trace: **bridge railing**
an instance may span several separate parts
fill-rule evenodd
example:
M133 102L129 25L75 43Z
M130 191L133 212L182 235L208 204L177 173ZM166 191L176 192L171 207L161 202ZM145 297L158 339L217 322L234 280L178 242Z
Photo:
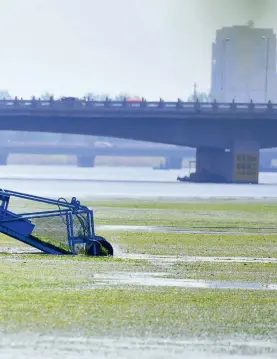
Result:
M231 113L236 111L240 112L247 112L251 111L258 112L277 112L277 104L271 102L265 103L240 103L233 102L231 103L219 103L215 101L211 103L203 102L184 102L180 100L173 102L166 102L162 100L158 101L112 101L108 99L104 101L96 101L84 99L60 100L55 100L52 98L48 100L42 100L33 98L29 100L19 99L18 98L5 100L5 99L0 100L0 110L5 109L29 109L60 110L75 109L87 111L100 109L107 110L150 110L172 111L197 112L221 112Z

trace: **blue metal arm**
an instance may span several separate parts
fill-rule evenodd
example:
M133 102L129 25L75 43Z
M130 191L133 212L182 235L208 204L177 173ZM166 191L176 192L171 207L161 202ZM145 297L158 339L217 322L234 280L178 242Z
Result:
M32 195L22 193L4 189L0 189L0 194L1 194L5 196L12 196L28 200L36 201L42 203L50 204L71 209L81 209L85 210L88 208L79 204L81 203L77 201L75 197L72 197L71 202L68 202L60 200L55 200L43 197Z

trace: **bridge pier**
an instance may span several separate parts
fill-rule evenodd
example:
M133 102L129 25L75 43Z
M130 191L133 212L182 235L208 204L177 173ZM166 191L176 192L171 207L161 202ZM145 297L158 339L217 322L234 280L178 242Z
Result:
M265 171L265 172L273 170L272 163L272 156L270 153L269 155L264 153L260 153L260 159L259 170L261 171Z
M7 164L7 162L9 154L5 153L0 153L0 166L6 166Z
M221 182L226 183L231 182L231 162L232 157L230 152L226 152L225 149L207 148L198 148L196 154L196 171L193 176L197 182Z
M96 156L77 156L77 163L78 167L93 167L95 166L95 162Z
M173 156L169 157L166 157L165 159L164 168L167 169L180 169L182 168L183 158L178 157L174 157Z
M259 143L256 141L236 140L233 145L232 152L232 183L246 183L257 184L259 180Z
M196 172L190 175L189 181L193 182L212 183L246 183L257 184L259 175L259 148L258 143L251 141L235 141L231 149L231 150L201 147L197 149L196 156Z

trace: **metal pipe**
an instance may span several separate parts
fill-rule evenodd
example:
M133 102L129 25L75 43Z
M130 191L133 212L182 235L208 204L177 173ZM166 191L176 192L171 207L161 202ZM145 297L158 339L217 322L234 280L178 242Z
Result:
M4 189L0 189L0 194L2 194L6 196L12 196L24 199L30 200L34 200L38 202L55 205L67 208L72 209L76 208L76 204L59 200L56 200L38 196L22 193ZM86 206L78 205L78 209L82 209L86 210L88 208L84 207Z

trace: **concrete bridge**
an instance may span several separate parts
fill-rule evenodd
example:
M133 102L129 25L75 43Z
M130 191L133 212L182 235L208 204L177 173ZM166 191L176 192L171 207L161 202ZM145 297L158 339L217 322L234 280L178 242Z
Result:
M32 142L26 142L12 141L14 142L2 143L0 146L0 165L6 165L9 154L30 154L53 155L72 155L77 157L78 166L83 167L93 167L97 156L110 157L160 157L165 159L164 166L165 169L180 169L182 166L183 159L196 160L196 150L192 148L170 146L158 146L160 147L150 146L114 145L110 147L96 147L88 144L68 143L40 142L36 143ZM260 171L268 171L273 170L272 163L273 160L277 160L277 150L275 149L260 150Z
M196 149L179 147L167 147L163 146L159 147L151 146L146 147L138 146L122 146L114 145L110 147L98 147L86 144L66 143L59 144L51 143L42 143L19 142L15 141L0 145L0 164L6 165L9 154L30 154L53 155L72 155L77 157L77 162L80 167L94 167L96 157L100 156L107 157L165 157L165 169L181 169L183 160L185 158L195 160Z
M277 147L277 104L235 104L206 103L164 102L129 102L125 101L119 102L106 101L98 102L74 99L41 101L36 99L28 100L20 100L16 99L12 101L0 100L0 130L7 130L80 134L122 138L191 147L196 148L196 172L205 182L205 174L211 173L223 178L225 182L246 183L258 183L259 155L259 149Z

